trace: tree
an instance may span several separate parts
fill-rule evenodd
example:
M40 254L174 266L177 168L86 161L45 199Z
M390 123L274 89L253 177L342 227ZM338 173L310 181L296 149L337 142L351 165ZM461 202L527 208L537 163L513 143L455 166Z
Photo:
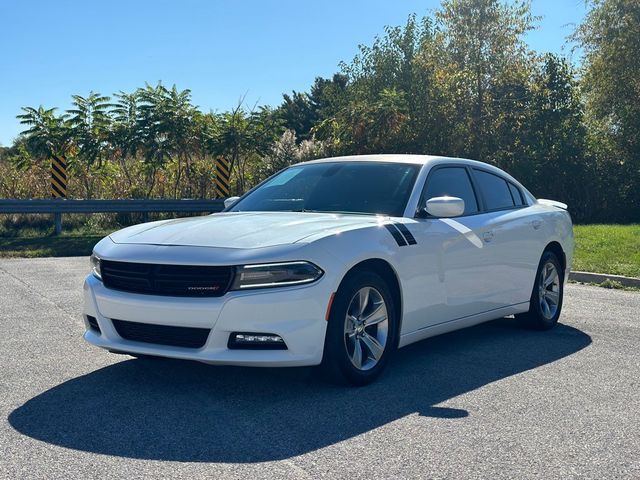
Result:
M543 198L553 198L567 203L575 220L583 221L593 214L597 204L597 189L594 181L595 171L592 159L586 150L587 133L584 123L584 111L576 71L567 60L552 54L545 54L536 65L529 90L530 99L526 107L526 116L519 128L518 154L513 157L511 163L503 166L509 169L514 175L527 180L527 185L534 194Z
M372 46L359 46L359 52L350 64L342 63L341 68L349 80L349 100L334 117L339 122L348 122L353 128L343 128L339 131L348 136L340 141L343 146L349 145L356 153L375 153L379 152L394 153L419 152L420 148L415 143L416 127L424 131L428 124L418 126L413 122L414 114L419 110L416 78L419 74L416 67L416 59L431 34L431 23L427 18L418 24L415 15L411 15L404 27L386 27L384 36L376 38Z
M66 155L70 149L71 143L71 131L64 115L59 116L55 114L56 108L46 109L41 105L37 109L32 107L22 107L24 113L17 116L21 124L28 126L26 130L21 133L21 137L25 139L26 146L32 155L36 158L44 158L48 160L55 155Z
M316 106L311 101L308 94L293 91L291 95L286 94L282 95L284 100L277 110L277 115L282 119L283 125L286 129L293 130L299 138L303 140L311 137L311 130L318 120L318 114Z
M173 197L178 199L183 172L185 172L188 188L190 183L192 157L191 153L195 132L193 128L196 109L191 102L191 93L188 89L179 91L175 85L169 90L160 83L153 87L149 85L137 91L140 99L138 125L144 157L155 175L156 170L164 166L167 161L174 160L176 169L174 178ZM191 192L187 189L184 193L189 197Z
M140 133L138 127L139 106L140 96L138 92L128 93L121 91L114 95L116 99L111 111L113 119L110 138L110 142L114 149L114 154L116 158L120 163L128 183L128 189L130 194L135 194L138 187L134 186L133 179L128 165L131 158L135 158L141 145Z
M502 3L498 0L444 0L440 9L436 12L437 28L444 44L443 53L447 71L446 82L457 98L459 121L464 122L464 128L457 129L462 137L469 139L462 146L461 154L481 160L490 161L496 146L486 140L492 138L492 129L496 116L512 107L513 99L502 93L526 82L531 56L523 36L532 29L537 18L531 15L529 2ZM469 135L462 135L465 129Z
M92 198L94 191L94 181L92 167L96 164L97 171L101 168L110 147L108 142L111 119L109 114L110 98L91 91L88 97L77 95L72 95L74 108L67 111L68 121L70 127L75 149L74 161L70 165L80 176L85 189L86 198Z
M89 166L97 161L100 165L104 159L103 154L107 145L108 133L111 121L109 113L110 103L110 98L91 91L88 97L77 95L72 95L74 108L67 111L72 134L77 148L77 155L85 160Z
M584 51L584 74L583 85L586 99L587 113L586 121L590 131L590 149L598 157L600 171L609 181L607 201L618 220L627 220L640 218L640 101L640 29L640 3L636 0L593 0L591 10L576 31L573 38ZM624 207L613 208L621 202ZM618 188L610 188L612 183Z
M310 102L319 119L332 117L344 107L348 102L348 97L349 93L348 86L348 78L345 74L336 73L331 79L327 79L317 76L310 90L309 97Z

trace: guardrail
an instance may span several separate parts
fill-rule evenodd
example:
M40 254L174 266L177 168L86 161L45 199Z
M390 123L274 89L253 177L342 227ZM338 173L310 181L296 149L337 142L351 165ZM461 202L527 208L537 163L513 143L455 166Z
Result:
M62 230L62 214L75 213L85 214L90 213L142 213L144 221L149 213L213 213L221 211L224 207L223 199L208 200L204 199L133 199L111 200L85 200L63 199L34 199L30 200L0 199L0 214L54 214L55 233L60 234Z

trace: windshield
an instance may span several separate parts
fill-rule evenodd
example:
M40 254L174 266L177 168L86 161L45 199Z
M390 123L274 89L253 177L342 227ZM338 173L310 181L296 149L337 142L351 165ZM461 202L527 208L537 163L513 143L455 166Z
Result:
M367 162L334 162L310 164L291 167L282 171L261 185L232 207L229 211L298 211L379 214L394 216L402 216L419 170L419 165L397 163Z

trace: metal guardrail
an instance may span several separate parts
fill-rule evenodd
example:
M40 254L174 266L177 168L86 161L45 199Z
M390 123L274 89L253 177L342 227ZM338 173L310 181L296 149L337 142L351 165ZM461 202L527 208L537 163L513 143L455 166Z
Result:
M62 214L77 213L83 214L92 213L141 213L145 216L149 213L213 213L221 211L224 207L223 199L208 200L194 199L142 199L102 200L47 199L18 200L14 199L0 199L0 214L54 214L55 228L56 235L62 231Z
M13 213L101 213L140 213L163 212L219 212L224 208L222 199L211 200L185 199L147 199L99 200L47 199L18 200L12 199L0 199L0 214Z

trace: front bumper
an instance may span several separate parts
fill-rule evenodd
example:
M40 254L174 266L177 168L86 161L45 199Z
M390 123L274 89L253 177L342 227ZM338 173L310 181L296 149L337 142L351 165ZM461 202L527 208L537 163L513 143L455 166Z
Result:
M316 365L321 363L327 322L325 316L332 289L331 283L324 277L311 285L247 291L231 292L216 298L183 298L136 294L108 289L90 274L84 282L84 314L86 330L83 338L92 344L109 350L200 361L204 363L247 366L303 366ZM185 348L127 340L118 334L111 319L150 324L211 329L203 348ZM247 350L226 348L231 332L256 332L280 335L287 346L287 350ZM89 327L86 315L96 317L100 332Z

